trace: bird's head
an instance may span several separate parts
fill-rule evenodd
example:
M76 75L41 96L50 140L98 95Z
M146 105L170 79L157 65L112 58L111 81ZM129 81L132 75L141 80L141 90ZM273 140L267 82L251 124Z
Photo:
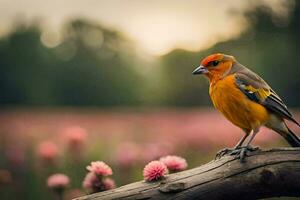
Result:
M215 79L216 78L220 78L226 75L230 70L236 60L235 59L233 56L223 54L219 53L217 53L208 56L201 61L200 66L196 68L193 72L194 75L200 74L204 74L205 75L211 80Z

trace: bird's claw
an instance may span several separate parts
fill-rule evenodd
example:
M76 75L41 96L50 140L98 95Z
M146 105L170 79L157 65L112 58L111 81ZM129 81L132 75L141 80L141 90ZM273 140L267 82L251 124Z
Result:
M235 158L239 159L242 164L245 160L245 157L248 156L249 156L249 152L253 152L259 150L259 147L246 146L242 147L235 152L236 153L231 155L235 155Z
M226 155L229 155L234 156L239 159L240 159L241 162L244 162L245 157L248 156L247 152L252 152L260 149L258 148L260 147L244 146L243 147L227 148L221 150L216 153L215 159L218 159Z
M236 150L240 148L235 147L237 148L225 148L218 151L215 157L215 159L219 159L224 156L230 154L228 155L233 155L231 153L236 151Z

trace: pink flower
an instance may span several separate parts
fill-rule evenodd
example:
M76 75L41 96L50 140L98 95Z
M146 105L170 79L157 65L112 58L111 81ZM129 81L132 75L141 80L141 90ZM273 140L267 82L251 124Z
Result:
M111 168L105 163L101 161L94 161L96 162L91 162L91 165L90 165L85 168L89 171L94 173L99 176L105 176L112 175L113 173Z
M187 167L187 163L185 159L181 157L177 156L173 156L170 155L160 158L160 161L166 165L168 169L168 170L173 171L181 171L186 169Z
M45 142L40 143L38 147L38 154L42 160L50 162L53 162L58 156L58 148L53 142L49 141L45 141Z
M87 135L87 131L84 129L78 126L72 126L70 127L69 127L64 130L63 131L63 135L64 133L67 140L67 141L71 147L74 146L79 146L83 145L86 140Z
M88 191L88 193L93 193L98 192L115 188L115 183L113 179L107 178L106 178L103 180L94 173L93 172L89 172L85 177L83 182L82 185L84 189Z
M97 177L95 173L91 172L87 173L83 181L82 186L85 189L90 193L97 192L99 187L100 187L101 183L99 178Z
M62 133L65 140L65 142L67 145L68 151L70 152L70 156L72 160L77 162L81 161L84 155L85 151L85 145L87 137L87 131L84 129L78 126L71 126L66 128L60 133Z
M66 188L69 184L70 182L69 177L63 174L54 174L50 176L49 176L47 180L47 185L50 189L57 190L62 190Z
M148 181L154 181L160 179L165 176L168 172L168 170L165 164L159 161L152 161L146 165L143 171L143 175L145 180Z
M105 190L107 190L114 189L116 186L115 181L113 179L109 178L105 178L103 181L103 185Z

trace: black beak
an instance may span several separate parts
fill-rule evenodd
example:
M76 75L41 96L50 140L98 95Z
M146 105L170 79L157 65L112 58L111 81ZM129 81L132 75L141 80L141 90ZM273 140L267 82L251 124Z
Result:
M201 66L197 67L192 73L193 75L202 74L208 73L208 71L205 67Z

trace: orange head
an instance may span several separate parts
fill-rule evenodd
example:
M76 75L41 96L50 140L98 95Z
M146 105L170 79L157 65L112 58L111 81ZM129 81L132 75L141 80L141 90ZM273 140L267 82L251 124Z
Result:
M232 56L219 53L217 53L208 56L202 60L200 66L193 71L193 73L194 75L199 74L203 74L207 76L210 80L210 81L221 78L228 73L233 65L234 62L236 61L234 57Z

